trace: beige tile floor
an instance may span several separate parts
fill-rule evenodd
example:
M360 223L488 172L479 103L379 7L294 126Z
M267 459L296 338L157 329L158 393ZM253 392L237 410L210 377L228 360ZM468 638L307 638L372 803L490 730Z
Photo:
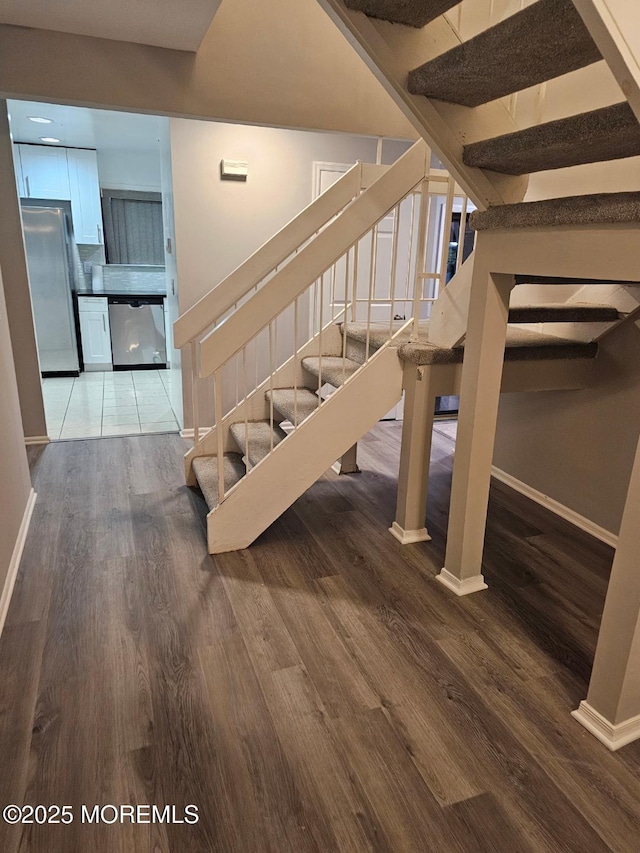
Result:
M43 380L43 392L48 432L50 439L65 439L179 431L179 425L170 401L175 395L171 383L176 381L176 371L162 370L140 370L142 371L86 372L75 378L48 378Z

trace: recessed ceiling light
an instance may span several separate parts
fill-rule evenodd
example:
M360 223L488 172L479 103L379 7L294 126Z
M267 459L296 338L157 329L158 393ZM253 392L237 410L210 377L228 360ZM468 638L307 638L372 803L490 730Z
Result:
M59 143L60 139L53 137L40 137L40 140L47 143Z
M32 122L44 124L49 124L53 121L49 119L44 117L34 116L30 116L28 117Z

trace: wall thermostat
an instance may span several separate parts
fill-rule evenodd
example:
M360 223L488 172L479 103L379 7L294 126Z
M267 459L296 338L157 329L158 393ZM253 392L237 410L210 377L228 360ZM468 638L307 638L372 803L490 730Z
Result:
M244 161L223 159L220 163L221 178L224 179L231 180L246 181L248 174L248 162Z

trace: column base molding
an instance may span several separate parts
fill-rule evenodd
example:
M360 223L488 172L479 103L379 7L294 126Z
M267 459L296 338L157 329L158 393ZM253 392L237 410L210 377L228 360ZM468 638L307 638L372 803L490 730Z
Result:
M489 588L485 582L482 574L467 579L461 580L443 568L435 578L441 583L449 589L453 591L457 596L463 596Z
M613 724L593 708L585 701L581 701L578 709L571 712L571 716L579 722L609 749L614 751L640 738L640 715L631 718L621 723Z
M403 545L427 541L430 541L432 537L428 533L427 529L423 528L415 530L404 530L398 523L394 521L388 531Z

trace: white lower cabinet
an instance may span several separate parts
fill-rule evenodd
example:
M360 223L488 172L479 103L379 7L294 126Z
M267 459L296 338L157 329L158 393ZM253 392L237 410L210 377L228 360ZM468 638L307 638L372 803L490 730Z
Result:
M83 359L86 371L111 369L112 363L111 341L109 324L108 303L106 298L100 297L79 297L78 302Z

